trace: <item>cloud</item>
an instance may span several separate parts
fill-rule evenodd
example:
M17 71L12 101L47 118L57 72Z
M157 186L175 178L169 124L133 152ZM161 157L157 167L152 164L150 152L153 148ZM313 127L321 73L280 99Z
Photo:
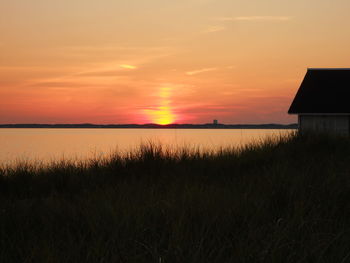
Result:
M186 71L186 75L189 75L190 76L206 72L213 71L217 70L217 68L202 68L204 69L195 70L187 72Z
M119 70L119 72L116 70L107 70L105 71L94 71L86 72L78 74L77 74L78 76L95 77L113 77L126 75L124 74L126 73L122 74Z
M121 67L119 68L128 69L133 69L131 70L136 69L137 69L137 67L133 65L123 64L119 65Z
M40 82L36 82L27 86L32 87L37 87L42 88L40 87L47 88L57 88L66 87L68 88L79 87L83 84L79 83L77 83L73 81L44 81Z
M240 17L235 17L235 19L233 20L240 21L286 21L291 20L291 17L285 16L242 16Z
M236 21L288 21L292 19L292 17L288 16L240 16L236 17L217 17L212 20L223 22Z
M204 29L203 33L212 33L222 31L226 29L224 26L210 26L205 30Z
M233 21L236 19L233 17L216 17L211 20L223 22Z

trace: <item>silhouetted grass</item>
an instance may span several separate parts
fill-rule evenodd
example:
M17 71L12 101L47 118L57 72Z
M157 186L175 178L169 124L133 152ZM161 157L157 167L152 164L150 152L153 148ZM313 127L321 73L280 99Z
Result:
M3 167L0 171L0 262L253 262L350 262L350 140L346 138L333 138L322 136L301 136L292 135L248 145L239 149L229 148L215 152L183 149L178 150L164 149L159 145L151 144L141 146L139 150L122 157L115 154L108 159L97 159L84 162L61 161L47 165L23 163L13 167Z

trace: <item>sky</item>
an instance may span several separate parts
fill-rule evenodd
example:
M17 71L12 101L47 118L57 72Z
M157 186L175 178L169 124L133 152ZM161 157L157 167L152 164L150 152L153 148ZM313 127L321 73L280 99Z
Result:
M350 67L350 1L346 0L138 0L10 0L0 0L0 123L156 123L160 124L177 123L207 123L217 119L221 123L294 123L297 117L288 115L287 111L308 67Z

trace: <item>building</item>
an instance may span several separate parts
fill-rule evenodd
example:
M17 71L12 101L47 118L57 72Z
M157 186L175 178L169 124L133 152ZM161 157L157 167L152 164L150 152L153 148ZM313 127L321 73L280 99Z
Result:
M350 135L350 69L340 68L342 69L324 69L308 69L305 77L292 103L288 112L290 114L297 114L299 127L300 132L310 132L326 133L346 135Z
M218 120L214 119L213 121L213 125L218 125Z

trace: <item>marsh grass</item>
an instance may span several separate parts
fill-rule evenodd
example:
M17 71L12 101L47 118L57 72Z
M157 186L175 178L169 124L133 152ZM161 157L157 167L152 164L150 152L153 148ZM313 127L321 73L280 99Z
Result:
M142 145L139 149L124 155L113 154L108 158L97 158L86 161L59 161L49 164L25 163L0 168L0 262L350 262L350 142L348 138L320 136L302 136L291 134L258 142L237 148L224 148L214 151L203 151L195 148L171 149L152 143Z

